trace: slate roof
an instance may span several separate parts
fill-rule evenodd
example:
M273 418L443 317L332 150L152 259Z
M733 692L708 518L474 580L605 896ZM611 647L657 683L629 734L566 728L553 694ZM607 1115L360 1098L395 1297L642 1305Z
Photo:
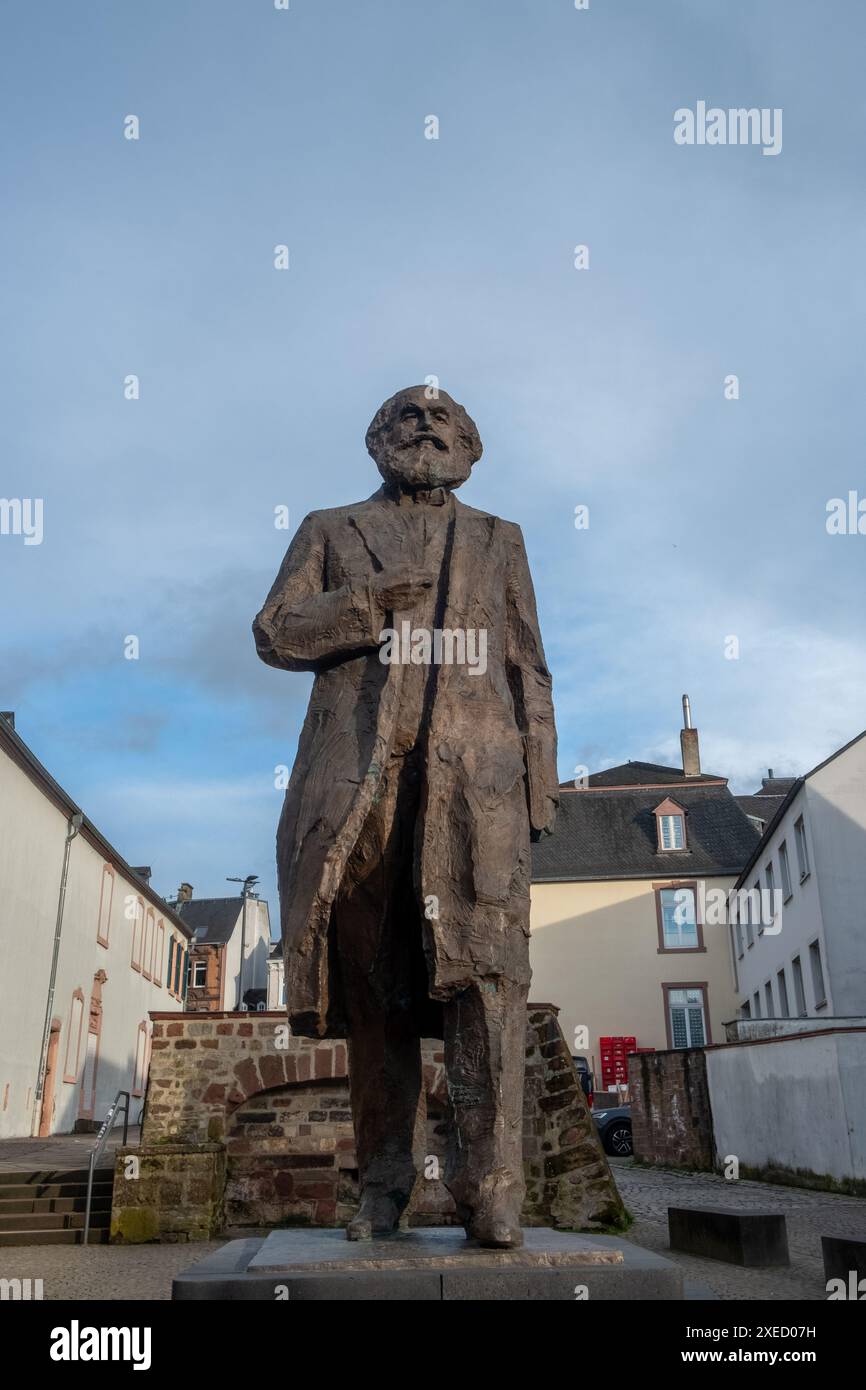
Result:
M532 877L534 882L643 878L657 879L739 874L761 838L722 779L684 778L681 770L631 763L624 768L642 769L651 786L634 785L624 790L608 790L596 779L622 773L622 768L590 776L588 786L599 790L576 790L569 783L562 792L555 832L532 845ZM654 810L668 795L686 811L687 850L659 852ZM668 779L657 776L667 771Z
M765 823L772 819L785 796L739 795L734 798L746 815L755 817Z
M187 925L194 929L194 945L222 945L228 942L235 928L243 906L243 901L238 895L226 898L208 899L192 899L177 904L175 911Z
M659 785L671 785L683 783L684 777L683 770L641 761L630 761L625 764L588 775L587 782L590 787L607 787L654 784ZM710 774L701 774L697 777L688 779L689 785L712 782L722 782L726 779ZM574 789L574 781L572 779L559 784L561 789Z
M785 797L798 779L794 777L782 778L774 777L772 778L763 778L761 788L753 795L757 797Z
M771 820L797 781L796 778L774 778L763 778L761 788L751 795L740 795L735 798L746 815L756 817L765 825Z

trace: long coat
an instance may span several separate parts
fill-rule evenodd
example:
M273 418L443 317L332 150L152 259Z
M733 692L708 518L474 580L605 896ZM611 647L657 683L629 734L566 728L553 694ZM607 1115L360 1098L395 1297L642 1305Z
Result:
M475 980L503 977L529 984L529 832L550 829L557 804L556 738L551 690L520 527L465 505L448 495L443 628L487 631L486 672L461 664L440 664L435 671L414 867L431 999L446 1000ZM267 600L253 627L259 656L276 668L317 673L276 838L289 1015L294 1033L315 1038L346 1036L346 1025L330 931L331 908L391 751L405 666L380 660L378 635L386 624L371 604L368 583L374 571L405 563L397 506L382 488L364 503L308 514L294 537Z

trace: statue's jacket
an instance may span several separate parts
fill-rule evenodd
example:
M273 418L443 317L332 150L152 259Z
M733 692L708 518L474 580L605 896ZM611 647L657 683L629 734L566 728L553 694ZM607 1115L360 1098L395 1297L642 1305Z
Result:
M442 628L486 631L486 668L444 663L434 668L414 869L431 999L446 1000L475 981L528 981L530 829L540 833L550 828L558 799L556 740L551 690L520 527L465 505L449 494ZM316 1038L346 1036L346 1026L330 930L331 908L391 751L405 665L380 660L379 637L385 625L399 626L398 614L384 623L369 594L373 572L405 563L394 503L382 489L361 504L308 514L293 540L253 630L259 655L272 666L292 671L315 671L315 681L278 829L277 857L289 1016L294 1034Z

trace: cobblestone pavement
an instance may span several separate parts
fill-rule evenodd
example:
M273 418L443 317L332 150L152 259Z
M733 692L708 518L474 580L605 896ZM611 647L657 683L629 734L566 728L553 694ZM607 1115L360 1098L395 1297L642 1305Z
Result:
M215 1242L126 1246L28 1246L0 1248L0 1278L42 1279L44 1300L168 1300L171 1296L171 1284L173 1277L191 1264L225 1244L221 1239Z
M691 1277L709 1286L720 1299L789 1300L826 1300L826 1292L820 1241L821 1235L843 1235L866 1240L866 1199L750 1181L729 1182L719 1175L637 1167L632 1160L610 1160L620 1194L635 1220L628 1239L677 1261ZM791 1264L787 1269L749 1269L669 1251L668 1241L667 1207L672 1206L726 1206L779 1212L785 1214Z
M821 1234L847 1235L866 1239L866 1200L748 1181L730 1183L716 1175L636 1167L631 1160L612 1160L612 1167L621 1195L635 1219L628 1239L678 1262L690 1278L710 1287L719 1298L776 1301L826 1299L820 1241ZM169 1300L172 1277L226 1242L220 1241L197 1244L71 1247L65 1246L16 1247L0 1249L0 1278L42 1279L45 1300ZM666 1214L669 1205L741 1206L785 1213L792 1266L786 1269L747 1269L669 1251Z

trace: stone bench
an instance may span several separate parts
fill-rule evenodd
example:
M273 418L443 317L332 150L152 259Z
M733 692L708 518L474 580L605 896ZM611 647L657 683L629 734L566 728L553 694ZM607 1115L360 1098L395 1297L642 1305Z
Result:
M692 1208L668 1207L670 1249L749 1267L786 1266L790 1264L784 1215L775 1212L701 1207Z
M866 1277L866 1240L841 1237L822 1236L821 1240L825 1279L840 1278L847 1281L850 1273L854 1271L857 1281Z

